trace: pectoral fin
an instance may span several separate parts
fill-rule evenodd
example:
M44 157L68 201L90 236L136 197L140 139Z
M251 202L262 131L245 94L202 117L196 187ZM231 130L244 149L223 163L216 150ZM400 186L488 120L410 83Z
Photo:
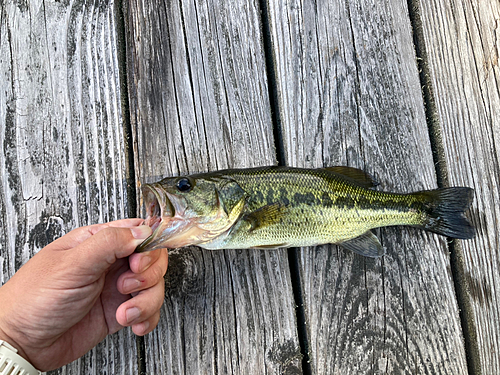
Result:
M380 243L377 237L370 231L368 231L362 235L353 239L340 243L338 244L346 249L350 250L358 254L368 257L374 258L383 256L385 254L385 250Z
M287 210L287 206L277 202L272 204L264 206L257 210L247 214L242 217L242 220L246 221L250 226L249 230L253 231L260 228L275 224L280 222L286 214ZM280 247L279 245L276 246Z

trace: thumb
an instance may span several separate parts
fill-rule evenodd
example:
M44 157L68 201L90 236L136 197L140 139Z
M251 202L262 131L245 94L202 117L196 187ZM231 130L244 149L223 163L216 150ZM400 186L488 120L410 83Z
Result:
M54 241L52 246L56 249L65 250L72 249L89 238L94 235L101 230L108 227L121 227L128 228L135 227L141 224L145 220L140 218L135 219L123 219L106 223L100 224L94 224L89 226L85 226L74 229L68 233Z
M138 245L144 241L152 232L151 228L146 225L131 228L109 227L105 228L99 231L86 240L71 251L75 264L86 265L97 275L105 271L118 259L126 257L132 254Z

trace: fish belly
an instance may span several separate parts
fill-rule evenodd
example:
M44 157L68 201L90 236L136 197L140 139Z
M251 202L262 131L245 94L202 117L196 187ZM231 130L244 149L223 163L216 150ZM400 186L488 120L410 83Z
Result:
M361 209L353 208L349 209L333 208L328 209L311 207L298 207L291 211L278 222L254 228L251 223L242 218L227 232L209 242L198 245L206 249L215 249L232 248L236 249L251 248L269 248L292 247L312 246L330 243L338 244L360 236L373 228L396 225L410 225L419 223L419 217L413 213L394 209L376 209L365 208Z

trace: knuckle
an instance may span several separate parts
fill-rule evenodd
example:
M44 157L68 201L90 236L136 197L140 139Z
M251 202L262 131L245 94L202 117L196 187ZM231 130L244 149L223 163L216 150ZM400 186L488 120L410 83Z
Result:
M85 226L83 227L79 227L72 230L67 234L69 236L76 239L85 239L90 237L94 234L92 230L92 226Z
M152 313L159 310L164 300L164 294L163 283L158 283L151 288L148 294L149 296L149 305L148 303L150 313Z
M123 242L123 234L119 229L119 228L107 227L96 234L100 236L99 240L103 241L106 246L113 247L117 245L118 243Z
M118 256L118 250L128 249L128 243L130 243L129 238L124 231L119 228L107 227L98 232L94 237L94 241L99 243L98 248L105 250L104 253L109 257L107 260L108 263L114 263L114 262Z
M107 248L111 248L115 245L117 237L114 231L110 228L107 228L102 230L95 236L99 239L98 240L102 242L102 246L104 246Z
M164 271L164 275L165 274L168 267L168 251L165 249L160 249L161 253L160 252L160 257Z
M155 284L162 280L164 276L165 273L161 266L157 265L159 266L150 267L152 268L153 281L154 279Z
M161 314L159 310L156 314L155 312L154 318L153 316L151 327L150 326L151 331L157 326L160 320Z
M156 306L156 310L160 310L160 309L164 302L165 297L164 290L164 283L160 281L159 286L158 297Z

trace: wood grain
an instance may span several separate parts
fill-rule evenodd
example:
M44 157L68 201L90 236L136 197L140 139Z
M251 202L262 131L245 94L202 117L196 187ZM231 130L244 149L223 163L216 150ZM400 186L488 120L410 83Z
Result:
M406 192L437 187L406 3L394 1L385 3L332 1L328 2L287 2L269 2L269 13L286 162L294 166L350 165L362 168L376 177L382 190ZM333 246L301 250L300 259L312 372L318 374L396 373L466 374L467 370L459 317L449 267L449 259L444 239L415 230L404 228L390 228L377 231L388 254L380 260L366 259Z
M494 2L457 1L447 2L429 1L421 4L425 40L439 122L444 145L443 155L446 163L450 184L472 186L476 192L471 218L477 229L477 237L473 240L462 243L468 289L472 304L475 333L478 343L481 370L483 374L500 373L500 302L498 292L500 288L500 261L499 257L500 241L499 233L500 209L500 161L498 151L500 143L500 72L498 64L499 51L498 41L499 35L500 3Z
M248 167L275 163L275 153L260 23L260 13L257 1L214 2L182 0L174 1L130 2L128 10L129 86L132 120L136 142L136 172L140 184L162 177L232 167ZM252 250L205 251L198 248L186 248L170 254L165 301L158 329L146 337L147 373L178 374L201 374L300 373L300 354L286 250L264 252Z
M5 1L0 4L0 174L0 212L2 232L0 259L2 266L0 274L2 284L34 254L56 238L78 226L127 217L127 199L123 176L125 163L122 151L124 142L117 63L113 2L104 1L99 3L80 1ZM108 338L84 357L56 372L76 374L102 373L127 374L136 372L137 363L135 341L128 329Z
M350 165L365 169L377 178L381 189L404 192L437 187L406 2L267 1L274 71L278 93L278 108L270 108L259 1L126 1L130 110L134 136L134 159L138 185L166 176L225 168L276 164L275 143L281 142L287 164L297 166ZM142 197L127 197L123 123L117 53L115 4L111 1L8 1L0 1L0 285L6 282L35 252L74 227L136 215L127 211L128 200ZM386 373L467 374L466 358L446 243L441 237L406 228L391 228L376 231L389 253L381 260L366 259L334 246L300 249L300 264L312 370L315 374ZM500 192L498 145L500 141L498 44L500 11L499 3L454 0L421 2L425 41L442 137L442 154L451 185L474 186L477 195L470 217L479 230L476 240L459 242L464 254L467 284L483 374L500 372L499 245ZM194 247L171 252L166 296L159 328L146 338L147 373L239 373L302 373L291 279L286 251L204 251ZM129 329L110 337L84 357L54 373L82 374L95 373L124 374L137 373L135 340ZM278 109L282 139L273 139L272 111Z

